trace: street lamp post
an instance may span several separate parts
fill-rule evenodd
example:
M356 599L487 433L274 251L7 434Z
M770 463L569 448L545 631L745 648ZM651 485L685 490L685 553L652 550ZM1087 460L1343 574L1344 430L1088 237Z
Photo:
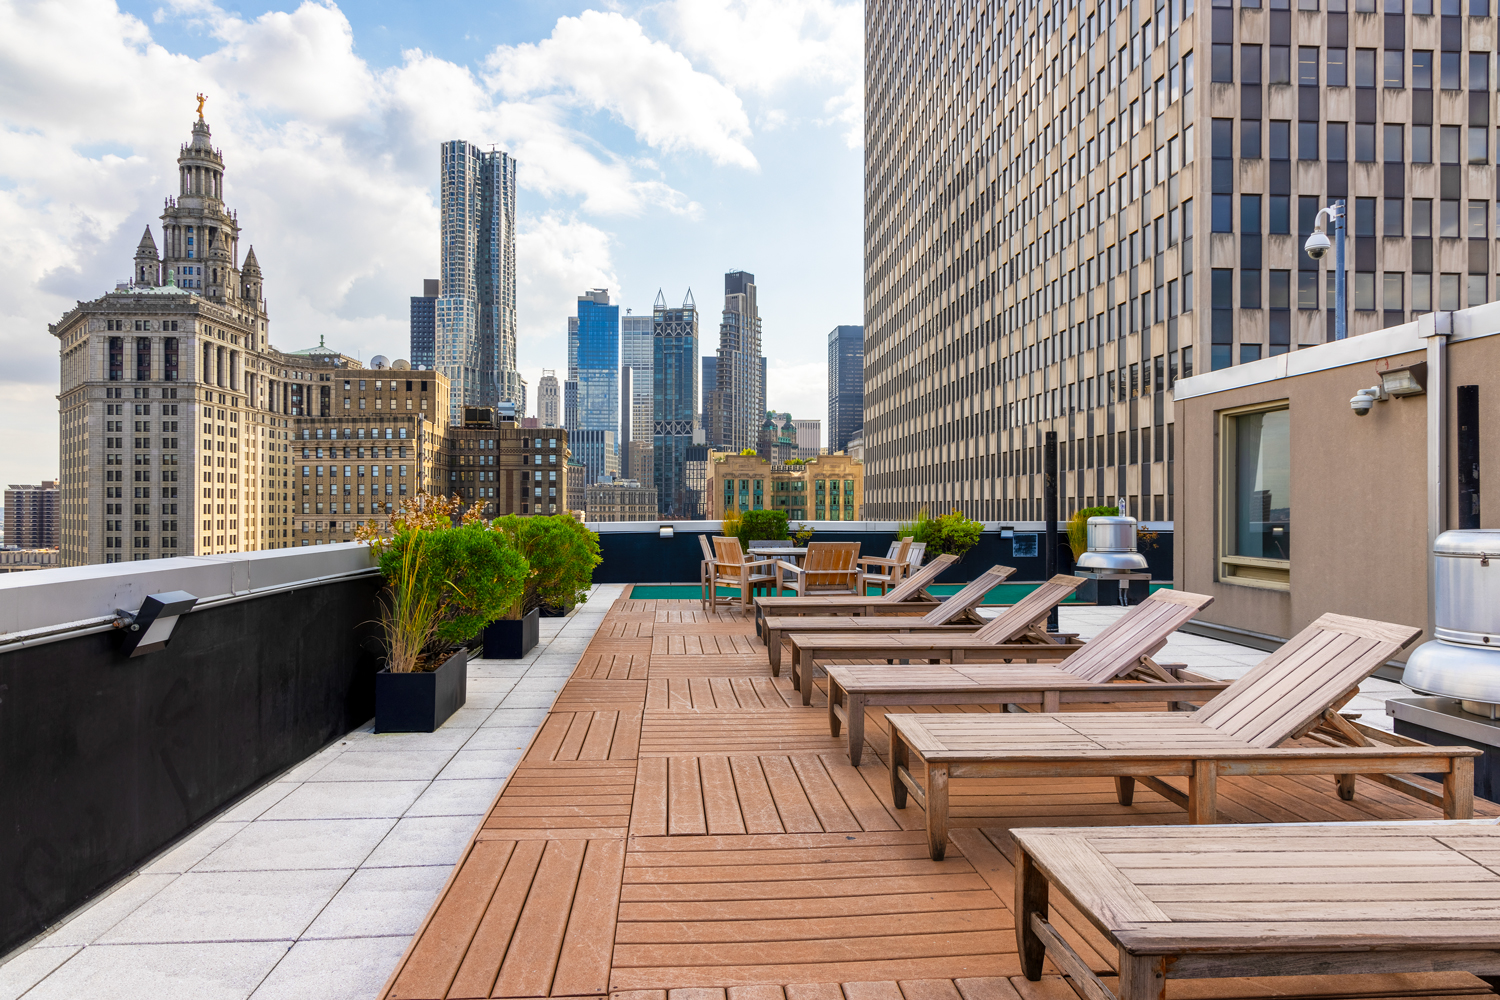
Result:
M1311 259L1320 260L1330 248L1335 249L1335 340L1341 340L1347 337L1347 298L1345 232L1346 201L1340 200L1320 210L1315 221L1314 233L1307 240L1304 248ZM1332 224L1334 237L1331 242L1327 233L1325 219Z

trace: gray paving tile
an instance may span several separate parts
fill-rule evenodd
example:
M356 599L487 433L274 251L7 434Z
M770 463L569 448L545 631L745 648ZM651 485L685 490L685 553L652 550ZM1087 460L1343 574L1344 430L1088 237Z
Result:
M292 940L302 933L352 873L352 865L346 870L263 871L251 872L191 872L181 876L116 925L99 940L104 944L153 944L189 942Z
M459 709L443 724L443 729L471 729L478 728L492 711L494 706L481 707L466 703L465 707Z
M0 967L0 1000L16 1000L24 994L64 962L79 952L80 948L76 946L61 947L51 946L49 938L46 946L36 945L18 954Z
M192 869L196 872L211 872L353 868L361 864L395 824L395 818L373 819L307 820L264 820L249 825Z
M300 786L294 782L275 782L251 794L217 818L219 822L252 821Z
M274 941L260 942L231 941L210 943L138 945L93 945L75 955L24 996L28 1000L79 1000L83 998L108 998L112 1000L244 1000L286 953L289 942Z
M273 820L320 819L395 818L401 816L428 784L424 781L354 781L304 784L265 814L265 818Z
M503 728L534 729L546 721L547 709L525 708L514 708L503 704L501 708L492 713L481 728ZM472 748L472 742L464 744L466 748Z
M457 862L466 843L479 824L474 815L454 816L408 817L400 819L364 863L364 868L432 865L451 866Z
M406 946L409 936L391 936L299 941L282 959L253 995L253 1000L367 1000L379 992Z
M459 751L437 777L442 780L477 778L503 778L509 775L520 758L522 752L519 746L513 749L468 749L466 744L466 749Z
M477 730L465 746L465 750L510 750L519 751L525 747L535 730L535 726L526 728L501 727L483 728Z
M352 752L380 752L385 753L402 750L457 750L471 734L469 729L444 727L433 733L404 733L370 734L363 738L349 741L349 745L346 749Z
M450 760L454 751L446 750L400 750L376 753L360 752L345 752L329 762L308 780L314 783L334 781L376 780L428 780L435 776Z
M389 867L365 869L355 872L302 935L304 939L414 934L452 869L447 864L417 867Z
M440 780L432 782L407 812L408 816L478 815L487 812L503 784L503 778L474 778L468 779Z
M248 823L223 820L218 820L201 829L182 843L148 865L142 868L142 873L178 873L187 871L244 827Z
M82 946L92 943L156 894L164 889L180 876L175 871L147 874L139 874L125 880L59 925L44 937L42 943L49 947Z

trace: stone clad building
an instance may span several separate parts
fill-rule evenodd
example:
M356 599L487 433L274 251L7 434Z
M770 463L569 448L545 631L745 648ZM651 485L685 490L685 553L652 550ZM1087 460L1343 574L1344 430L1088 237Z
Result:
M710 460L711 479L708 491L709 509L705 515L710 519L721 519L727 511L737 508L741 511L767 509L784 510L791 521L813 520L850 521L862 519L864 472L863 463L843 455L823 455L806 461L772 462L753 455L714 454Z

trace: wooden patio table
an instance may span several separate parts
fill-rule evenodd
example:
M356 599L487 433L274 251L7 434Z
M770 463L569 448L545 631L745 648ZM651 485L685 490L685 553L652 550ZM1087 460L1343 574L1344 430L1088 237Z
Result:
M1500 975L1500 827L1486 821L1280 824L1203 827L1037 828L1011 830L1018 845L1015 924L1023 971L1029 980L1039 980L1047 957L1091 1000L1163 1000L1169 979L1453 971ZM1119 982L1115 992L1099 979L1048 920L1049 885L1064 895L1118 950Z

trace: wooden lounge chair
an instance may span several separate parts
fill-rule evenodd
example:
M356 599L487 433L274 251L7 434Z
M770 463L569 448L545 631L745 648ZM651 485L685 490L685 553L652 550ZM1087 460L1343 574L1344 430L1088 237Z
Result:
M1054 662L1066 658L1082 645L1073 634L1045 632L1045 620L1053 609L1085 582L1084 578L1058 575L1034 589L1031 593L977 630L957 629L906 635L863 635L856 633L807 633L790 635L792 683L801 689L804 705L810 705L814 678L821 662L836 659L860 661L904 659L993 662Z
M714 569L715 556L708 535L700 534L698 537L702 551L703 558L700 563L700 582L701 590L700 605L704 610L709 610L716 597L716 583Z
M1492 976L1500 972L1500 930L1492 916L1500 906L1500 881L1485 863L1500 852L1500 828L1492 821L1264 824L1211 827L1016 828L1015 926L1022 970L1029 980L1041 980L1044 957L1070 978L1077 993L1095 1000L1155 1000L1174 992L1167 979L1459 971ZM1056 888L1118 950L1118 987L1112 992L1049 922L1049 890Z
M790 635L817 632L872 634L893 634L946 632L959 631L969 635L979 626L979 619L967 625L956 624L969 616L990 590L1015 572L1015 568L996 565L985 571L975 580L934 607L925 615L811 616L775 616L765 618L762 624L762 635L768 647L769 659L773 676L779 676L783 641Z
M1160 665L1152 659L1176 630L1213 601L1212 597L1162 589L1111 623L1093 639L1056 664L998 665L826 665L829 682L828 710L831 736L839 736L842 724L848 727L850 763L858 767L864 740L866 706L897 705L1013 704L1038 706L1044 713L1058 712L1062 704L1126 701L1195 705L1226 689L1227 683L1193 673L1178 665ZM1121 678L1146 683L1120 683Z
M814 542L809 544L803 566L781 560L776 565L781 577L778 589L794 591L798 596L835 595L864 596L863 572L857 565L860 542Z
M1480 752L1468 747L1432 747L1395 737L1352 725L1336 713L1371 672L1422 633L1420 629L1327 613L1195 712L889 715L892 795L895 806L904 809L909 792L925 806L930 854L940 861L947 841L949 780L955 777L1114 777L1120 804L1131 805L1136 780L1187 810L1189 823L1215 823L1218 776L1317 774L1336 775L1340 797L1353 798L1355 775L1362 775L1434 804L1438 795L1398 775L1442 774L1443 790L1440 800L1446 819L1470 819L1473 807L1473 757ZM926 789L918 784L908 766L913 753L927 764ZM1311 735L1319 746L1279 746L1287 740ZM1188 778L1187 793L1161 780L1165 775Z
M716 606L721 599L717 596L717 584L721 581L727 584L739 587L741 608L750 608L751 593L756 587L775 588L778 581L775 560L747 560L738 538L717 536L713 540L715 549L713 598L711 606ZM731 599L726 599L724 603L733 603Z
M780 596L755 598L757 633L761 632L761 622L768 615L790 616L795 615L851 615L908 613L920 615L938 606L941 602L926 590L927 586L958 559L956 555L944 554L916 570L895 588L883 596L856 595Z
M907 561L913 540L908 536L891 543L886 557L862 557L856 561L865 574L866 594L871 587L878 587L882 595L899 581L908 564Z

